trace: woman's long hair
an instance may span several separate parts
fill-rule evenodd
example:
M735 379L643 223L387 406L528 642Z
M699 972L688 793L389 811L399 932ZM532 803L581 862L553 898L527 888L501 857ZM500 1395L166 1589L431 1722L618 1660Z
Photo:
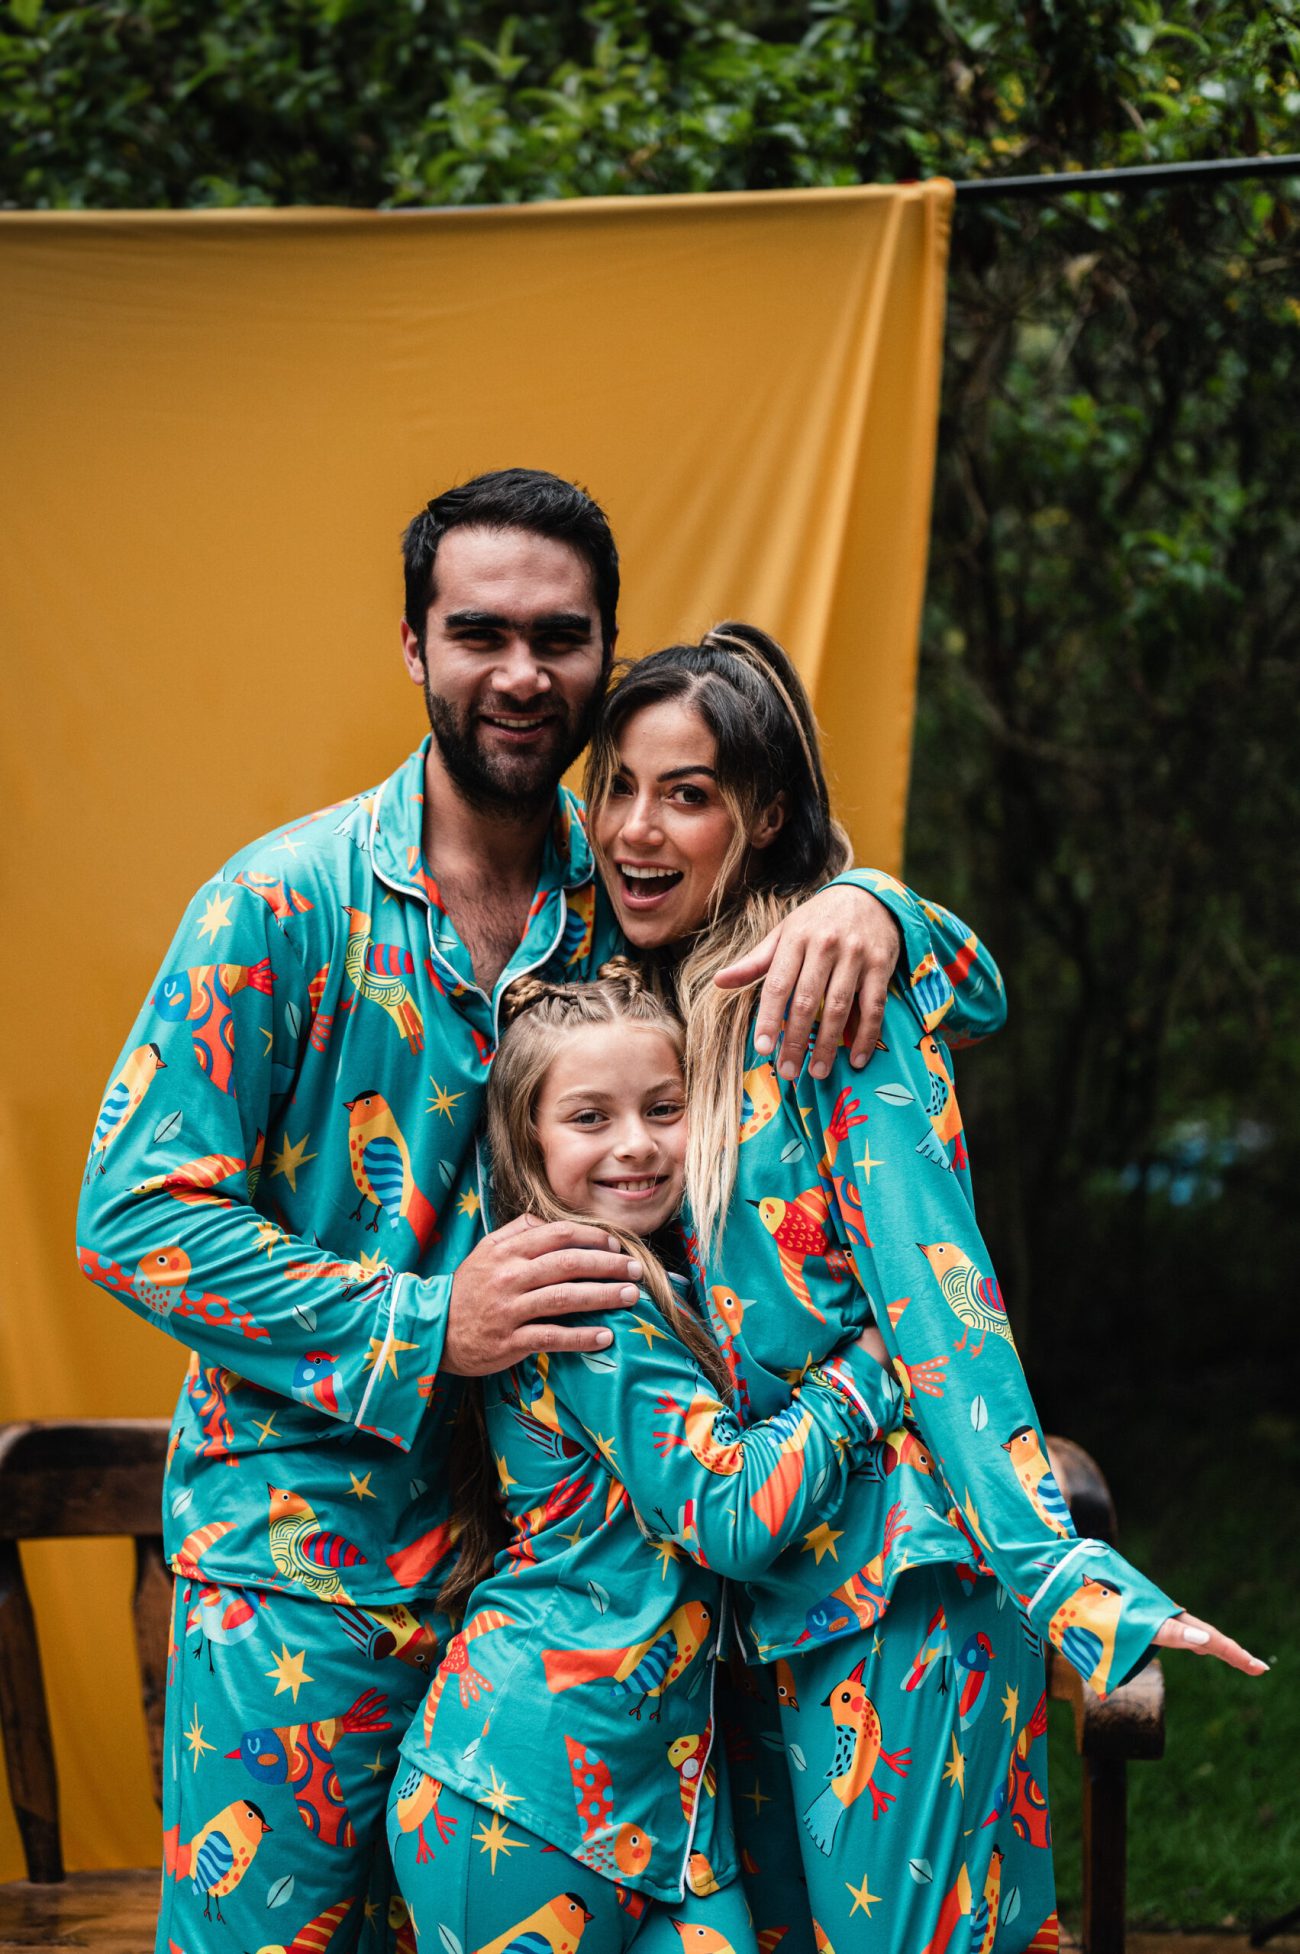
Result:
M692 1218L702 1245L717 1248L734 1184L744 1065L753 1006L750 990L721 991L713 981L717 972L755 947L791 908L849 865L853 856L847 837L831 813L818 731L806 690L786 652L771 637L751 625L729 620L713 628L699 644L672 645L629 666L608 697L589 753L586 790L593 832L619 772L619 734L635 712L674 699L693 709L715 737L718 789L734 820L732 845L721 869L706 922L685 948L675 974L677 1000L687 1025L686 1085L691 1121L686 1180ZM774 839L762 849L750 849L747 838L758 818L779 801L785 817Z
M687 1348L724 1402L730 1396L730 1378L718 1348L700 1321L677 1301L662 1260L648 1243L625 1229L563 1206L548 1186L535 1112L545 1076L566 1035L591 1026L647 1025L663 1033L681 1061L685 1035L680 1021L628 960L618 958L601 967L600 982L566 986L523 977L509 987L500 1011L506 1027L490 1073L487 1095L487 1130L492 1160L492 1207L495 1226L503 1226L525 1212L545 1221L565 1220L593 1225L612 1237L643 1266L642 1284L670 1329ZM438 1606L455 1613L509 1540L510 1530L497 1492L497 1472L487 1434L481 1383L471 1379L465 1390L454 1449L452 1530L460 1551L457 1564L438 1593Z

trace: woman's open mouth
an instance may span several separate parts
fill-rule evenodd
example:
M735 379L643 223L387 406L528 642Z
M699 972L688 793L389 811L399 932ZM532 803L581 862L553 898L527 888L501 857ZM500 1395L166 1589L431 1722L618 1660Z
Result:
M620 896L630 910L651 910L664 900L683 879L683 872L649 865L616 863Z

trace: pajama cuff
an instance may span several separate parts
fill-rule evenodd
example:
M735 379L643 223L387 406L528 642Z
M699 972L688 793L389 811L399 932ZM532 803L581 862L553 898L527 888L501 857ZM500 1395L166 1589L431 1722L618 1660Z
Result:
M809 1374L830 1386L853 1413L855 1464L864 1462L866 1447L877 1439L882 1431L891 1430L902 1418L903 1394L896 1377L868 1352L851 1343L842 1346Z
M1098 1695L1105 1697L1131 1679L1152 1655L1155 1633L1180 1607L1105 1542L1089 1539L1072 1542L1029 1600L1028 1611L1034 1630L1067 1658Z
M901 945L897 968L929 1031L935 1029L950 1009L954 996L951 981L936 958L930 920L915 893L881 870L855 868L844 872L828 886L850 885L872 895L889 911L900 931Z
M370 1378L355 1419L357 1426L408 1452L433 1394L444 1346L449 1313L452 1277L423 1279L404 1272L395 1276L384 1304L380 1305L371 1342Z

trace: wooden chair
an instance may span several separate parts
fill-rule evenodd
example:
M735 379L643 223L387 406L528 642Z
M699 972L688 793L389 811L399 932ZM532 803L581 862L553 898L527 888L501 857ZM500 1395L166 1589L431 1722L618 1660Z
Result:
M1154 1659L1134 1679L1103 1701L1053 1649L1048 1651L1048 1698L1069 1703L1073 1713L1076 1749L1082 1766L1083 1946L1087 1954L1124 1954L1126 1924L1127 1762L1162 1757L1165 1740L1163 1672ZM1047 1436L1049 1461L1080 1535L1116 1543L1116 1510L1103 1474L1089 1454L1069 1439Z
M154 1796L161 1803L164 1697L171 1587L160 1536L161 1490L168 1431L166 1420L94 1420L0 1424L0 1716L10 1791L26 1858L28 1880L0 1887L0 1950L92 1945L102 1954L147 1954L153 1945L160 1882L157 1869L67 1876L63 1865L56 1772L38 1640L18 1547L21 1540L83 1536L134 1536L136 1548L133 1611Z

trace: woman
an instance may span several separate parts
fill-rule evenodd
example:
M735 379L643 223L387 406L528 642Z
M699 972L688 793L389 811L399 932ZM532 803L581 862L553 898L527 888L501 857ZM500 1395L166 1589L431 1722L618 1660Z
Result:
M805 1364L818 1362L860 1318L864 1289L905 1391L906 1418L880 1449L875 1477L855 1475L838 1510L747 1587L740 1613L751 1660L775 1666L787 1765L818 1945L942 1951L957 1931L981 1954L1056 1942L1046 1785L1042 1644L1050 1640L1102 1695L1136 1672L1154 1644L1208 1651L1253 1674L1265 1666L1176 1605L1103 1543L1078 1541L1049 1467L995 1278L975 1223L959 1112L944 1046L934 1034L954 1019L952 977L990 969L956 918L930 918L949 955L904 955L905 980L890 992L880 1046L864 1074L851 1071L843 1051L824 1080L808 1066L787 1086L752 1046L749 998L716 990L713 974L756 942L801 894L844 867L848 852L831 816L813 716L797 673L777 644L750 626L731 624L640 661L608 697L587 783L594 841L626 937L668 964L687 1026L691 1132L686 1173L697 1259L745 1416L763 1417ZM753 1888L759 1932L795 1925L771 1910L790 1904ZM877 891L908 925L906 893L879 877Z

